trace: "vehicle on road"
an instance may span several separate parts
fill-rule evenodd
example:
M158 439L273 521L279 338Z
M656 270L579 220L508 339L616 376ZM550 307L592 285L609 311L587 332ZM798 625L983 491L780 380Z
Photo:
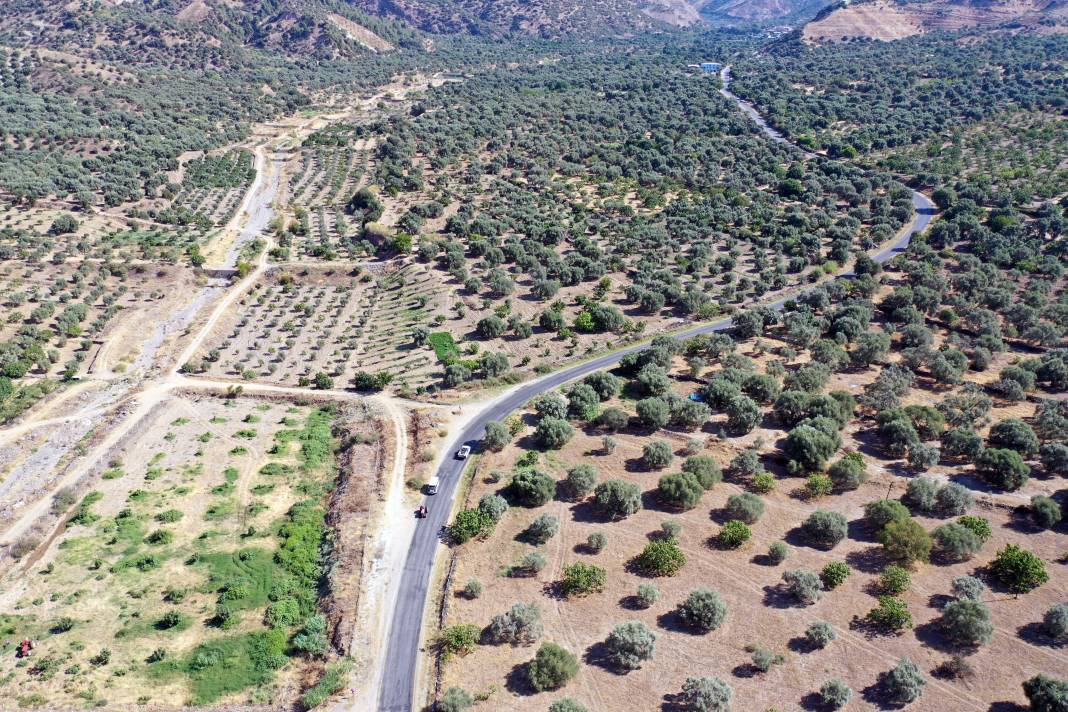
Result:
M467 459L471 452L471 447L468 445L464 445L459 448L456 454L456 459L462 460Z
M425 490L427 495L432 495L436 494L439 488L440 482L440 478L436 475L429 479L426 485Z

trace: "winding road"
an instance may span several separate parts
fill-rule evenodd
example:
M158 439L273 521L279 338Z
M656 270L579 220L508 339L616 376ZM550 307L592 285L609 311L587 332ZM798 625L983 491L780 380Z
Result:
M442 547L442 538L467 461L453 459L450 455L463 444L476 445L483 437L487 422L502 420L534 397L596 371L613 366L624 356L647 348L649 343L642 343L572 366L509 390L487 405L451 443L448 457L437 469L440 484L438 495L423 499L429 510L428 517L420 522L409 548L392 616L381 681L378 709L382 712L410 712L414 708L413 701L422 656L420 649L429 589L436 555ZM910 225L899 233L895 240L870 255L876 263L884 263L907 248L913 236L927 228L936 212L932 201L921 193L913 192L912 201L917 213ZM720 74L724 82L721 94L737 104L771 140L782 143L788 142L783 135L768 125L752 105L729 91L731 77L729 65ZM730 317L702 324L674 334L679 339L727 330L732 324ZM788 300L796 298L796 292L762 305L780 312ZM854 276L853 268L845 268L834 278L846 279ZM821 155L803 151L808 159L823 160Z

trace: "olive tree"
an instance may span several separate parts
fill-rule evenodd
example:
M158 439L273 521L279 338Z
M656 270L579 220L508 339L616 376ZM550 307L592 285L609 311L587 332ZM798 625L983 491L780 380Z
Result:
M727 606L717 592L704 588L700 588L693 591L678 607L676 612L681 620L689 627L703 633L707 633L719 627L725 619L727 614Z
M616 626L609 635L604 644L608 661L621 670L630 671L639 669L642 663L651 659L654 653L657 636L643 623L639 621L630 621Z

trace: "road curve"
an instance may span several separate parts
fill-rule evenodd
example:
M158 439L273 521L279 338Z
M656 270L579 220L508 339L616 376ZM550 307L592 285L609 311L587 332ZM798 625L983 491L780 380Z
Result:
M440 465L437 474L440 479L438 495L423 499L429 510L428 517L419 523L408 552L392 617L379 698L379 711L384 712L411 712L419 658L422 629L434 559L441 541L466 461L455 460L451 455L463 444L475 445L482 439L487 422L501 420L536 396L594 372L613 366L624 356L647 348L649 343L640 343L558 371L509 391L492 402L452 441L447 459ZM911 224L892 242L870 256L876 263L884 263L906 249L913 235L925 231L935 214L934 203L921 193L913 191L912 201L917 213ZM752 105L729 92L730 66L723 70L724 87L720 92L757 123L766 135L777 142L786 142L785 138L765 122ZM731 318L725 318L714 322L701 324L673 335L678 339L727 330L731 325ZM795 292L762 305L780 312L788 300L796 298ZM839 279L854 277L853 268L847 268L835 276ZM804 150L807 157L821 161L824 157Z

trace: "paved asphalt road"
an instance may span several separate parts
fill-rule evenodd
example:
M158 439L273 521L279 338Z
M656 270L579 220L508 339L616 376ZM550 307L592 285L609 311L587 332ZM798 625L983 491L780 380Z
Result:
M407 555L391 625L379 699L380 712L412 712L413 694L428 590L433 564L466 462L450 457L439 466L440 489L437 495L424 498L429 510L428 518L420 521ZM526 384L494 401L452 443L453 454L463 443L475 447L483 436L486 424L491 421L500 421L534 397L595 371L611 367L627 354L642 350L649 345L643 343L567 368ZM871 256L880 265L906 249L913 235L926 229L935 213L934 204L922 193L914 192L912 198L917 213L911 225L891 244ZM715 322L702 324L676 334L679 339L726 330L731 326L731 319L725 318ZM766 124L750 105L724 89L722 93L739 104L743 111L757 122L769 137L780 142L786 140ZM791 295L764 305L781 312L786 301L797 296ZM853 277L853 271L849 268L838 275L839 279ZM724 69L724 77L729 83L729 67ZM822 158L814 154L806 154L813 158Z

